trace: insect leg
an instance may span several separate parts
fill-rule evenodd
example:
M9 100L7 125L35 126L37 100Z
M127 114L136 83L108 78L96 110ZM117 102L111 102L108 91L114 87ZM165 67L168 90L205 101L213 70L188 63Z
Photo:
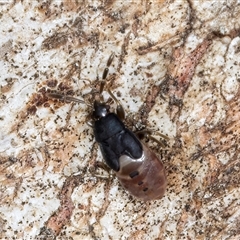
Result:
M111 90L108 89L107 91L109 94L113 99L116 103L117 105L116 112L118 116L120 119L120 120L124 120L125 118L125 112L123 107L119 101L113 94L111 91Z
M143 139L145 136L145 138L150 139L160 145L160 146L164 148L165 146L166 148L166 145L163 140L159 140L152 136L152 131L147 129L143 129L145 130L141 130L136 132L135 133L139 139ZM166 140L170 140L168 139L170 138L165 135L157 132L156 134L160 136L162 138Z
M95 177L104 179L108 179L113 177L112 172L111 174L111 170L108 166L102 162L98 161L97 160L93 167L89 169L90 173ZM101 174L97 174L97 168L99 168L103 170L108 173L108 176L105 175L105 176Z

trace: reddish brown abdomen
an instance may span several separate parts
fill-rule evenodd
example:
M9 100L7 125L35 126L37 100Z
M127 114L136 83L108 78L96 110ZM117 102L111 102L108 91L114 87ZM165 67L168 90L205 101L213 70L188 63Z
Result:
M120 157L119 161L120 163L120 170L116 174L120 182L126 190L128 190L132 195L145 201L160 199L164 194L167 184L165 170L163 165L161 161L157 157L154 152L153 152L147 147L143 144L143 156L139 159L134 160L129 157L125 155Z

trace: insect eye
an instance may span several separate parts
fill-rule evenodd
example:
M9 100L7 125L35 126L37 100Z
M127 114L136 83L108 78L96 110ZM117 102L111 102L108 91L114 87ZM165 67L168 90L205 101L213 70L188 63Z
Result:
M139 175L139 172L138 171L134 171L132 172L128 175L132 178L133 178Z

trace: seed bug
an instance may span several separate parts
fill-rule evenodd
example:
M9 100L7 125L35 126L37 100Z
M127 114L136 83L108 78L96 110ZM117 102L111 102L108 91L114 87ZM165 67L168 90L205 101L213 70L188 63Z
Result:
M99 89L100 99L94 99L93 104L86 104L91 106L92 110L91 119L91 125L93 128L95 139L99 145L103 157L106 163L115 173L122 186L132 195L144 201L159 199L163 196L167 185L165 170L163 164L154 152L144 143L140 139L140 135L150 135L149 138L160 144L159 141L151 136L149 131L140 131L140 133L135 134L124 125L123 121L125 117L124 109L118 100L109 88L106 89L106 80L110 66L114 58L114 54L111 54L108 60L102 76ZM84 101L61 93L48 93L47 96L51 98L55 98L69 102L85 103ZM110 111L110 106L103 100L102 93L105 89L117 104L116 113ZM167 137L160 134L162 138L168 139Z

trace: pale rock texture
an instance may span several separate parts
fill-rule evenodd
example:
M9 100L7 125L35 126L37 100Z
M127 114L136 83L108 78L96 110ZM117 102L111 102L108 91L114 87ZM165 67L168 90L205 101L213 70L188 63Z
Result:
M0 1L0 71L0 187L0 239L120 239L240 239L240 160L238 147L240 140L240 76L239 72L240 66L240 2L235 0L211 1L204 0L150 1L145 0L125 1ZM168 186L164 198L144 203L134 198L120 186L116 178L103 170L94 168L96 161L102 161L102 157L93 136L93 130L87 123L91 108L84 104L72 103L47 98L46 92L55 91L87 100L91 95L85 95L98 86L108 58L114 52L115 56L108 75L111 90L123 104L127 117L125 122L133 131L145 128L153 130L156 138L158 132L167 135L169 139L167 148L162 148L152 142L148 143L163 161L167 172ZM112 102L112 110L117 106ZM104 93L105 100L110 97Z

